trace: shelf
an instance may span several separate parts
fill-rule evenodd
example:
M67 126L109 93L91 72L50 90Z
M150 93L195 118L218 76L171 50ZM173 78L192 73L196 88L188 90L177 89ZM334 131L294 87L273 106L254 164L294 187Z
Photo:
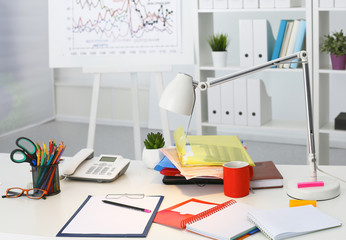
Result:
M326 11L330 12L334 11L336 12L339 11L337 12L342 11L346 11L346 8L320 8L319 11L322 12Z
M224 25L220 26L218 25L214 26L212 20L216 19L216 23L227 17L231 17L237 19L244 16L249 19L268 18L269 24L279 24L277 19L286 18L295 18L299 16L306 19L306 48L307 52L311 53L311 61L309 61L309 66L312 74L311 78L313 101L313 106L316 111L330 114L329 106L326 101L330 99L329 89L336 87L333 85L329 88L329 80L337 79L335 85L339 85L339 78L346 78L346 70L333 70L330 63L327 55L322 55L319 48L320 40L322 35L340 23L341 27L345 29L345 25L342 21L346 8L319 8L319 0L306 1L302 7L295 8L247 9L199 9L197 22L201 22L199 36L196 41L204 41L205 37L212 32L221 29ZM299 118L299 122L295 121L273 120L261 126L245 126L222 124L216 124L205 122L200 122L201 119L207 120L207 109L200 109L199 130L202 134L204 133L211 134L215 132L230 132L244 136L250 139L261 139L272 140L280 142L290 142L294 143L298 142L306 144L307 130L307 122L303 119ZM206 42L201 42L199 51L201 57L197 67L198 74L204 82L208 77L220 75L222 71L233 73L247 69L247 67L239 67L240 63L236 61L229 62L230 65L225 67L213 67L211 58L207 58L209 54ZM317 157L328 157L330 143L326 144L323 135L321 142L319 138L320 134L324 135L333 135L333 139L328 141L338 141L346 139L346 130L334 130L334 123L329 123L321 128L316 128ZM294 78L303 72L301 68L295 69L268 68L262 72L265 73L259 77L269 79L279 79L287 74L287 78ZM208 103L208 94L200 94L200 108L206 107L204 105ZM318 115L314 120L317 124L324 122L325 116ZM273 85L271 91L275 91L278 85ZM273 115L279 118L286 119L277 115ZM287 109L293 112L294 109ZM239 45L239 41L234 43Z
M346 74L346 70L334 70L330 68L332 67L323 67L325 68L320 68L319 72L325 74Z
M239 71L245 69L247 68L241 68L238 66L233 66L219 67L215 67L211 65L206 65L208 66L201 66L200 69L202 71ZM302 71L302 69L300 68L293 69L277 68L269 68L261 71L274 72L279 72L277 73L286 72L297 72L301 73Z
M306 8L300 7L298 8L258 8L250 9L252 8L232 9L199 9L198 12L201 13L236 13L253 12L257 12L261 13L266 12L304 12L306 11Z
M261 126L243 126L237 125L219 124L215 124L206 122L202 122L202 126L209 127L226 127L232 129L232 128L239 129L245 129L249 130L253 129L254 130L263 129L278 130L283 131L281 130L288 131L306 131L306 126L307 128L306 122L289 121L279 120L273 120Z
M321 128L320 129L320 133L322 133L335 134L346 135L346 130L335 130L334 127L334 123L332 122L330 122L326 124Z

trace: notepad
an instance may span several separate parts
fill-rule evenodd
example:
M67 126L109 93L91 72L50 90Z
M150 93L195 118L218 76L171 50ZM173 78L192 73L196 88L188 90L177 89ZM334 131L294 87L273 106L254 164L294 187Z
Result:
M249 211L248 218L266 235L270 238L274 240L278 240L305 234L317 231L335 227L341 226L341 222L334 218L324 213L315 207L311 205L302 206L289 208L283 208L271 210L253 210Z
M117 199L117 202L133 206L150 209L151 213L144 212L118 206L110 205L101 201L105 199L104 197L96 197L88 196L88 197L76 212L60 231L57 235L57 237L146 237L155 216L163 199L163 196L146 196L140 199L135 199L125 198Z

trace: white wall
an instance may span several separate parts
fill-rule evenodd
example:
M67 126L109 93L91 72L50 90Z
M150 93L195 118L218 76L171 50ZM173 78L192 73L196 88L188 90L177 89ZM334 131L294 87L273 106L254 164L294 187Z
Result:
M85 74L79 69L54 69L55 83L56 109L57 119L63 120L87 122L89 120L93 74ZM132 104L131 91L132 81L130 73L108 73L102 75L98 111L98 123L125 126L132 126ZM149 73L138 73L139 108L140 110L139 116L142 127L147 127L155 129L161 129L161 121L159 112L158 101L155 78L153 74ZM194 68L191 64L187 66L174 66L172 72L164 72L163 77L165 86L179 72L184 72L194 76ZM186 129L189 118L184 116L179 116L168 112L170 128L175 130L180 124ZM194 123L192 129L196 128Z

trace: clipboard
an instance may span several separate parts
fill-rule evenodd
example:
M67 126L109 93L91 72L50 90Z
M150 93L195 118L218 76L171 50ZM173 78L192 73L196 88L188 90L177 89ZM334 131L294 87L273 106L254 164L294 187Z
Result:
M151 210L151 213L137 211L132 209L106 204L101 201L107 199L104 197L98 197L88 196L86 199L78 209L57 234L56 237L146 237L149 231L158 210L163 200L164 196L145 196L140 199L134 199L126 198L116 199L116 202L129 205L146 208Z

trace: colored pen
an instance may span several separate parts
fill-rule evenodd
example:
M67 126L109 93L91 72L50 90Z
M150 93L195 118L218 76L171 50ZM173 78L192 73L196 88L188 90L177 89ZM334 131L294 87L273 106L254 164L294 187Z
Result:
M113 205L127 208L131 209L145 212L150 213L151 211L152 210L137 207L123 204L111 201L105 200L101 200L105 203Z

